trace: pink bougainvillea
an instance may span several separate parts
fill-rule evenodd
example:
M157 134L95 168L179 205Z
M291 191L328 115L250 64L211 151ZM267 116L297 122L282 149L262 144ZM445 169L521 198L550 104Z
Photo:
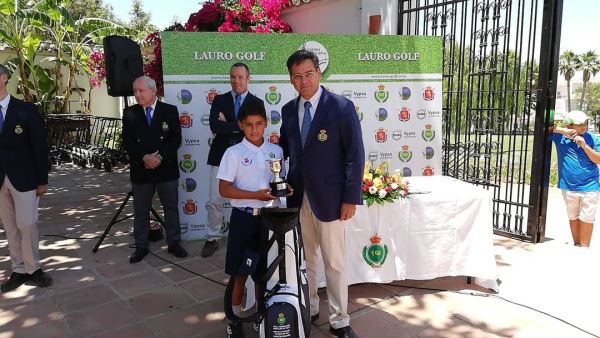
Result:
M176 25L166 29L168 31L184 31L188 32L201 31L236 32L274 33L276 32L283 33L292 31L290 26L285 20L281 19L281 9L288 4L288 0L209 0L203 3L199 11L191 14L184 25ZM162 73L161 44L159 32L154 32L146 37L144 41L145 44L154 46L152 54L145 56L144 73L156 80L159 95L164 96Z
M101 83L106 77L106 72L104 60L104 55L103 51L99 50L93 50L89 56L87 64L88 69L91 73L90 82L91 87L100 87Z

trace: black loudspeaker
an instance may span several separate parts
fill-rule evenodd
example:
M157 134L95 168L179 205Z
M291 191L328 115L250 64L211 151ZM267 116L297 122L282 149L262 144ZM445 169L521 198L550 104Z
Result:
M104 37L103 42L105 61L107 89L108 95L115 97L124 96L133 96L133 81L138 77L143 75L143 61L140 46L132 40L122 36L113 35Z

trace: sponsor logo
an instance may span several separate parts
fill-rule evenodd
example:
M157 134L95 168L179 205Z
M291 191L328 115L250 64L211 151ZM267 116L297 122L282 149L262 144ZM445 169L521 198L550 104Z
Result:
M197 202L193 200L189 199L184 203L183 208L183 212L188 215L192 215L197 213L198 209Z
M273 131L269 134L268 141L273 144L278 144L279 142L280 136L277 132Z
M434 171L432 167L431 166L427 166L422 169L422 175L425 176L432 176L434 175Z
M383 143L387 141L387 130L383 128L379 128L375 133L375 138L376 142L381 143Z
M185 112L182 112L179 119L180 119L180 124L182 128L188 128L192 126L193 124L193 117L189 113L184 111Z
M251 165L252 163L252 159L251 159L247 157L245 157L241 162L242 165L247 166Z
M278 104L281 100L281 93L277 92L277 87L275 86L270 86L269 88L269 92L265 94L265 99L270 105L274 105Z
M363 99L367 97L367 92L358 92L354 91L353 93L352 91L352 94L355 100L356 99Z
M402 148L403 149L399 152L398 157L401 162L409 162L412 158L412 150L411 152L408 145L403 145Z
M201 124L205 126L209 126L210 122L209 120L209 116L208 114L204 114L203 116L202 114L201 120Z
M386 102L389 97L389 92L387 91L385 91L385 85L381 84L378 87L379 90L375 91L374 96L376 100L380 103L382 103Z
M432 130L432 126L431 124L427 124L421 134L422 138L426 141L430 142L431 141L435 138L435 131Z
M362 122L364 116L363 112L360 111L360 107L359 106L355 106L355 108L359 121Z
M277 324L281 326L286 324L287 321L284 314L283 313L279 313L278 316L277 320Z
M402 131L398 130L394 130L392 134L392 138L397 141L398 139L399 141L402 137Z
M350 100L352 99L352 91L350 90L346 90L342 91L341 95L346 98Z
M403 137L406 138L415 138L417 135L418 134L414 131L403 131Z
M434 99L435 95L433 87L429 86L428 86L424 89L423 94L423 99L426 101L430 101Z
M191 178L186 178L182 183L181 185L183 189L187 192L192 192L196 190L197 184L195 180Z
M186 173L190 173L194 171L196 168L196 161L192 159L192 155L187 153L183 155L184 159L179 162L179 166L182 171Z
M388 116L388 113L386 109L382 107L380 107L377 112L376 115L377 120L381 122L386 120Z
M199 139L184 138L184 145L191 146L201 145L203 140Z
M209 105L212 104L213 100L214 100L215 96L219 94L217 90L213 88L211 88L207 93L206 100Z
M408 100L411 96L411 90L407 87L402 87L402 88L399 92L399 94L402 100Z
M368 153L368 160L374 162L372 161L377 161L378 159L378 153L376 151L372 151Z
M429 117L434 118L440 118L441 116L441 111L436 111L428 110L427 113Z
M419 109L421 110L418 110L416 114L417 118L423 120L421 119L425 119L427 114L425 110L423 109Z
M221 230L220 230L222 234L223 234L227 233L230 226L230 222L224 220L221 226ZM228 203L227 205L223 207L231 207Z
M405 177L409 177L412 176L412 170L408 167L403 167L402 171L402 175Z
M399 112L399 120L403 122L409 121L410 119L410 113L408 108L403 106Z
M363 246L362 254L363 258L367 264L373 268L380 268L384 264L388 254L388 250L387 245L381 245L382 237L375 234L369 238L371 244Z
M182 89L177 95L177 97L178 101L182 104L187 104L191 102L192 100L192 95L190 91L186 89Z
M392 158L393 157L393 153L391 152L380 152L378 155L381 160L388 160Z
M281 119L281 114L277 111L276 110L272 110L270 113L270 120L272 125L276 125L280 123Z
M180 226L181 235L182 235L188 232L189 229L188 224L189 223L181 223Z
M434 149L432 147L428 146L424 149L423 155L425 158L426 159L432 159L434 156Z
M316 41L307 41L298 48L300 50L304 49L312 52L318 57L319 63L319 69L323 75L328 66L329 62L329 55L327 49L320 43Z

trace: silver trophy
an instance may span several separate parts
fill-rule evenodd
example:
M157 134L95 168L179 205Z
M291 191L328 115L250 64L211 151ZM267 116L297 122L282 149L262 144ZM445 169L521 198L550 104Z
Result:
M272 173L272 178L270 184L271 192L270 194L277 197L282 197L287 196L288 192L288 188L287 183L280 175L282 168L282 159L272 159L268 160L269 164L269 168Z

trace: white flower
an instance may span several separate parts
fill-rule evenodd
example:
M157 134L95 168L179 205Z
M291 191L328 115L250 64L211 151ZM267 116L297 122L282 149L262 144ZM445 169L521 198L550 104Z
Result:
M369 193L373 195L377 193L377 188L375 186L371 186L370 188L369 186Z
M379 190L379 196L380 198L384 198L387 194L387 193L384 189L380 189L382 190Z
M405 196L405 190L400 190L399 193L400 196L403 197Z
M392 183L391 184L391 188L394 190L398 189L399 185L395 182L394 182Z

